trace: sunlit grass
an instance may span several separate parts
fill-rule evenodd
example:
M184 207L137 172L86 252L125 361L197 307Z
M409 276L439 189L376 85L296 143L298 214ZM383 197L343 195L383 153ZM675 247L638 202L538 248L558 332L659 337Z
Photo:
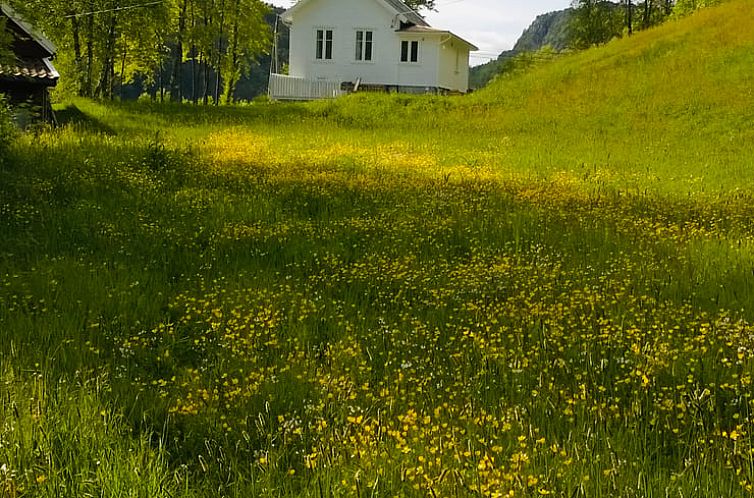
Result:
M0 496L78 496L748 496L754 481L751 374L754 358L754 214L752 202L750 49L752 2L739 1L596 50L565 57L462 99L359 95L333 102L218 108L73 102L84 115L65 129L20 138L0 169Z

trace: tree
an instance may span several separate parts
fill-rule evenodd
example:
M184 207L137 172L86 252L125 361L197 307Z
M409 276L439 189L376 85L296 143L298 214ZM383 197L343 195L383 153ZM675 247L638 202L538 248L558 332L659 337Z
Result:
M0 17L0 64L9 64L13 63L15 58L11 49L13 41L13 36L10 31L6 27L6 17ZM0 101L0 112L4 107L4 103Z
M657 25L665 21L673 12L674 2L671 0L643 0L640 10L641 18L641 28L644 29Z
M722 0L677 0L674 9L673 14L677 16L683 16L688 14L698 9L718 4Z
M418 11L423 9L430 10L435 10L435 0L404 0L404 2L407 6L413 10Z
M264 53L269 43L270 29L263 19L269 8L259 0L164 0L160 2L145 2L137 0L9 0L26 19L49 35L59 48L56 65L64 76L59 86L83 96L110 99L124 97L123 86L136 80L152 87L158 83L161 99L167 86L172 100L180 102L189 94L184 88L184 67L187 59L191 61L192 80L190 95L194 102L218 103L223 92L231 102L240 75L244 74L258 55Z
M235 102L236 87L242 75L246 75L255 61L257 56L268 52L271 40L269 26L265 19L267 8L258 2L251 0L228 0L230 3L226 17L227 31L227 41L221 52L221 60L218 66L218 75L224 74L224 86L223 93L226 104ZM216 103L219 99L219 94L216 94ZM260 36L263 32L266 36Z
M574 0L572 6L574 10L569 25L568 33L569 43L573 48L582 49L605 43L611 39L621 34L622 30L623 20L619 10L616 5L610 2L601 0Z

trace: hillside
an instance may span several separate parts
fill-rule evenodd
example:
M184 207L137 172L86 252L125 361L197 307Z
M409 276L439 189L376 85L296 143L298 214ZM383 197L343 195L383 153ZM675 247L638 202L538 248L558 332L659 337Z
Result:
M502 76L472 95L451 97L363 93L321 102L207 107L175 104L70 102L59 111L63 127L12 138L0 158L0 497L142 496L161 498L484 497L750 496L754 489L754 389L754 129L754 1L735 0L601 47Z
M546 46L550 46L556 50L562 50L567 48L568 39L567 28L571 12L571 8L565 10L552 12L538 16L533 22L523 33L516 43L512 50L502 52L496 60L471 68L470 73L470 86L475 89L482 88L496 75L504 72L507 64L520 53L536 51Z
M537 139L551 158L563 167L588 153L587 164L597 164L628 175L641 174L641 168L663 188L687 188L686 179L668 180L688 168L710 188L738 183L744 179L752 179L751 156L738 153L753 139L749 124L754 117L750 69L754 60L752 36L746 21L752 5L746 2L735 2L721 7L703 10L689 19L670 23L626 39L616 40L603 47L571 55L522 75L500 79L468 100L488 107L486 118L497 121L495 127L508 133L521 127L527 137L538 130Z

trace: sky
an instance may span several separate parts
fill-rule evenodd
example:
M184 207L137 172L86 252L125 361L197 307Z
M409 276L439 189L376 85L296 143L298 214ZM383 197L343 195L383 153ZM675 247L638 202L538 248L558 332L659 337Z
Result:
M511 49L523 32L538 15L567 8L570 4L570 0L436 0L436 12L423 13L430 24L435 27L449 30L477 46L480 50L471 56L471 65L478 65L496 58L502 51Z
M421 12L433 27L448 30L479 47L479 51L471 55L470 65L478 65L497 58L500 52L511 49L522 33L538 15L567 8L570 4L570 0L436 0L436 12ZM287 8L295 4L297 0L276 0L275 4Z

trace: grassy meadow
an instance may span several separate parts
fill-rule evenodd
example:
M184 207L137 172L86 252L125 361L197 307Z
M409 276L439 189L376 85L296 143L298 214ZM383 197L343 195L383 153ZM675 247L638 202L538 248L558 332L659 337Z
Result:
M209 108L171 105L68 102L59 111L65 127L18 137L0 163L0 497L539 497L664 497L751 496L754 492L754 152L754 1L735 0L682 20L500 79L476 94L450 98L363 94L326 102Z

